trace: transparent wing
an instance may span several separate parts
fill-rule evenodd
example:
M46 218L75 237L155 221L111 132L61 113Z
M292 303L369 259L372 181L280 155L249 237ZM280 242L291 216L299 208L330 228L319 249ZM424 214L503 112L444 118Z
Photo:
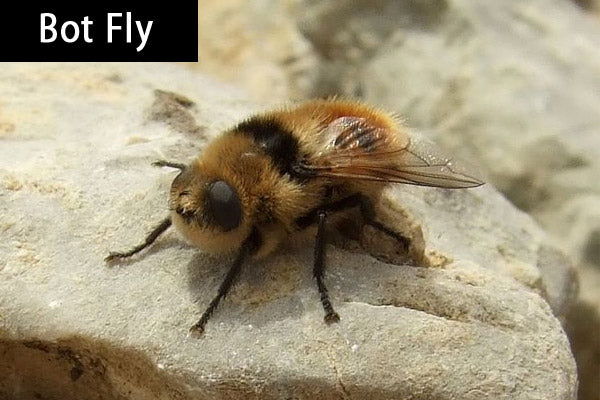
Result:
M323 151L315 158L300 167L317 176L335 178L388 182L447 188L468 188L480 186L484 183L451 159L443 156L434 145L428 142L411 138L407 134L370 124L365 118L353 117L342 117L333 121L327 126L324 136Z

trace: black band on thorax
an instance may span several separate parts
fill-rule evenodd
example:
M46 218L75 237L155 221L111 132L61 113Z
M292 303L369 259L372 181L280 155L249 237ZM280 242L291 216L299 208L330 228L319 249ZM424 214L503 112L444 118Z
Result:
M290 131L284 129L280 123L273 118L255 117L239 124L235 130L245 135L249 136L256 142L257 146L263 150L265 154L269 156L277 169L282 175L287 174L294 177L294 167L298 162L299 144L297 140Z

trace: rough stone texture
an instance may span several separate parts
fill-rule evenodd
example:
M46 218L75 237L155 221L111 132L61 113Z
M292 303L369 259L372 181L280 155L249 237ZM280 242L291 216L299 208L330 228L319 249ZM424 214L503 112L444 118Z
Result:
M328 281L332 299L343 319L338 325L326 326L311 273L312 241L294 241L266 261L249 263L239 283L209 323L204 339L188 337L188 330L213 295L231 258L207 256L184 244L170 231L147 252L112 269L101 261L108 252L136 245L166 213L166 194L174 172L149 166L156 158L190 160L209 137L257 108L233 90L174 66L149 64L51 65L5 64L0 71L0 122L5 128L0 139L0 364L0 397L8 399L58 398L139 399L390 399L575 399L577 377L569 343L548 302L559 316L573 294L570 267L531 219L513 207L489 185L473 190L456 191L398 186L387 192L380 211L387 224L408 231L414 238L413 256L419 262L405 262L388 239L366 230L360 246L348 239L328 247Z
M594 377L581 385L581 399L595 400L600 397L600 342L597 338L600 325L589 321L600 321L600 299L598 287L589 283L600 281L600 137L600 52L600 3L596 0L556 1L549 0L481 2L477 0L373 1L354 0L318 1L307 0L283 2L273 0L250 4L242 1L210 2L235 30L219 36L212 25L201 25L201 35L213 38L212 48L225 48L233 42L245 51L243 63L228 63L225 58L205 57L219 63L221 67L205 68L204 46L200 46L201 59L198 67L225 77L247 88L264 102L276 98L299 98L336 94L355 96L396 111L422 132L429 133L452 152L474 161L486 171L488 179L517 206L529 213L556 238L558 245L578 264L582 282L580 301L572 305L574 316L569 329L578 332L573 338L583 376ZM253 24L261 15L271 15L271 25L286 26L287 35L273 35L266 24ZM265 48L286 48L292 62L282 62L277 52L253 50L266 44ZM252 82L261 81L267 85L255 91ZM250 79L237 71L253 70Z

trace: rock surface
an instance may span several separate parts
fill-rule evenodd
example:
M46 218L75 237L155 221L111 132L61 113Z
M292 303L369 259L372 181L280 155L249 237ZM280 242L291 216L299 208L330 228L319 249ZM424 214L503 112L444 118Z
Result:
M473 190L457 191L399 186L387 191L381 210L390 226L408 230L415 239L414 253L421 265L399 260L392 242L366 231L361 251L357 243L328 248L328 284L342 321L326 327L311 272L312 242L293 242L269 259L249 264L238 284L210 322L202 340L188 336L188 330L216 291L230 257L207 257L180 241L175 232L167 232L150 250L119 266L108 268L102 260L109 250L129 249L166 214L166 195L174 172L149 166L155 158L190 160L211 136L257 109L239 93L174 66L148 64L46 65L6 64L0 72L0 210L0 397L8 399L50 398L73 399L283 399L392 399L575 399L577 377L568 341L549 304L559 316L573 293L570 266L530 218L514 208L489 185Z

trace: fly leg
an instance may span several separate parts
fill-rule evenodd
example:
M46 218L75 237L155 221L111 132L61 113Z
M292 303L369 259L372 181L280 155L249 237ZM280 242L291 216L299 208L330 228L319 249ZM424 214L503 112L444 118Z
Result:
M324 321L328 324L340 321L340 317L334 310L329 298L328 290L324 282L325 261L326 229L325 231L326 213L323 209L318 212L318 225L315 243L313 275L316 280L321 302L323 306L325 313Z
M374 208L370 200L366 197L361 195L359 200L360 204L360 208L361 214L366 224L376 229L393 238L399 242L403 247L403 251L408 251L410 243L410 239L395 231L394 231L378 221L376 219Z
M128 258L149 246L163 233L172 225L171 217L167 217L160 222L148 235L145 239L144 242L125 252L110 252L108 256L103 259L107 262L111 262L120 259ZM182 171L187 167L183 164L161 160L159 160L152 163L153 166L162 167L169 167L178 169Z
M144 242L136 246L130 250L125 252L110 252L108 256L104 259L106 263L107 262L111 262L117 259L122 259L130 257L135 254L141 251L152 244L155 240L171 226L172 222L170 217L166 217L158 226L156 226L153 230L145 239Z
M326 231L325 227L328 213L338 212L358 206L365 223L395 239L407 250L411 240L387 227L375 219L375 214L374 209L369 199L358 193L325 205L296 220L298 227L303 229L317 222L317 232L315 240L314 259L313 275L316 279L320 297L325 313L325 323L339 322L340 318L333 308L329 296L328 290L324 282L325 264Z
M217 294L211 301L199 320L190 328L190 332L195 336L201 336L204 332L206 324L221 301L226 297L242 269L242 266L247 257L251 255L257 250L260 245L260 237L258 232L255 229L243 243L232 265L226 274L224 279L219 288Z

